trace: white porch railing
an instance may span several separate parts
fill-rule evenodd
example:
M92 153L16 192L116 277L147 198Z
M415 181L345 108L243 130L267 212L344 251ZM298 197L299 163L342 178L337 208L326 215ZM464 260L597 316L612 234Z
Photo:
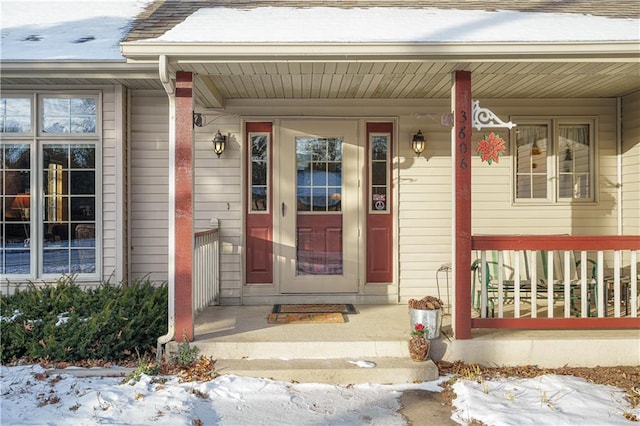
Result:
M193 305L194 315L207 306L218 303L220 290L219 243L219 229L215 228L195 233L193 268Z
M481 318L594 318L637 318L639 314L639 290L638 263L640 250L632 249L608 250L577 250L561 249L555 250L518 249L514 250L477 250L478 257L473 266L472 301L473 307Z

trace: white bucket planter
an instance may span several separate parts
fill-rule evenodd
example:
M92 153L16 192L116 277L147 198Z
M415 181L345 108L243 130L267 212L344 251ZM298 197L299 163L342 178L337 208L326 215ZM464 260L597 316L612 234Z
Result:
M441 309L429 310L422 310L409 308L408 310L410 318L410 330L414 330L415 325L419 323L423 325L427 331L426 335L427 339L435 339L440 337L442 316L441 313Z

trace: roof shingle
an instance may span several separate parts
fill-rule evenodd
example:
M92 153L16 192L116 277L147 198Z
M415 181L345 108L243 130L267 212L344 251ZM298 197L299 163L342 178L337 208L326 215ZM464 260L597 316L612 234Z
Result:
M381 7L454 9L495 11L496 10L505 10L525 12L588 14L613 18L640 18L640 1L634 0L506 0L495 1L475 0L328 0L254 0L250 1L236 0L197 0L193 1L155 0L137 18L125 41L129 42L159 37L201 8L225 7L246 9L260 7L296 7L300 8L321 7L358 8Z

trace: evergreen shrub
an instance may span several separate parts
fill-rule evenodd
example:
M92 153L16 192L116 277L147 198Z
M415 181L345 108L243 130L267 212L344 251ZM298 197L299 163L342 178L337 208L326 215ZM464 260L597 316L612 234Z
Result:
M167 301L168 293L166 284L155 286L148 279L124 286L105 283L97 287L84 290L74 282L73 277L66 277L56 283L39 287L32 284L10 296L1 296L0 301L0 360L3 364L22 359L42 359L72 362L87 360L119 361L131 358L137 352L151 355L155 349L157 338L167 332Z

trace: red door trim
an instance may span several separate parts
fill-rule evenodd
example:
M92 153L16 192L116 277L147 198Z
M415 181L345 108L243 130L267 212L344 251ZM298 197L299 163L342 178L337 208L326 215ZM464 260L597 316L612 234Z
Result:
M273 284L273 174L272 170L273 144L273 124L269 122L247 122L245 126L245 144L247 152L246 159L246 170L251 170L251 150L249 134L254 132L269 133L268 164L268 171L267 212L252 212L250 207L252 202L251 193L251 176L247 176L247 184L245 190L245 202L246 208L245 212L246 252L246 269L245 283L250 284Z
M388 122L380 123L367 123L366 130L366 177L365 181L366 203L366 279L367 283L385 283L389 284L393 282L393 189L392 185L393 143L393 123ZM387 209L385 213L373 213L372 198L370 191L370 170L371 166L370 137L371 133L388 133L390 137L388 151L388 190Z

